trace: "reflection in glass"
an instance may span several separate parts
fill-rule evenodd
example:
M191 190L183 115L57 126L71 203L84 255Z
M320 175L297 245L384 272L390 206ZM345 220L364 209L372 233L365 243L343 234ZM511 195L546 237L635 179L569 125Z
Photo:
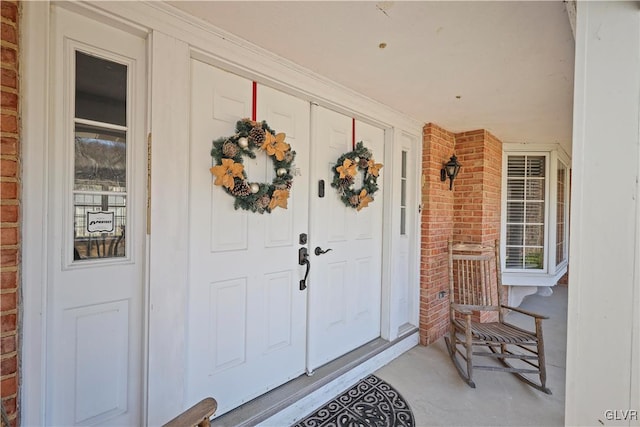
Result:
M545 156L526 156L527 160L527 177L545 177Z
M109 257L124 257L126 244L125 232L126 222L126 195L85 194L74 194L74 260L95 259ZM91 222L97 212L105 213L104 218L112 222L103 228L113 230L108 232L102 231L92 232L91 230L97 228Z
M95 127L82 124L76 124L75 133L75 172L74 189L78 191L103 191L126 192L126 132Z
M532 200L544 200L545 185L544 180L540 179L528 179L526 187L526 199L531 201Z
M526 223L544 224L544 202L530 202L526 204Z
M76 50L75 114L75 118L86 119L106 123L126 126L127 66L122 64L92 56Z
M80 51L75 51L74 117L74 138L73 233L73 248L75 261L126 256L127 180L127 124L128 70L126 65L111 61Z

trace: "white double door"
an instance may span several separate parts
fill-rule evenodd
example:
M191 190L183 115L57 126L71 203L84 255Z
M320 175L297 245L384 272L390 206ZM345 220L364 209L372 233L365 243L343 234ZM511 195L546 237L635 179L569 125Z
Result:
M257 87L256 108L258 121L265 120L276 132L285 132L287 141L296 153L293 186L287 209L277 208L269 215L233 209L233 198L212 182L210 152L213 140L234 134L237 120L251 116L253 101L251 81L196 60L191 60L190 204L189 303L187 330L187 405L207 396L215 396L219 404L218 414L222 414L379 336L380 318L383 178L379 178L380 189L374 202L359 212L344 206L331 186L333 164L340 155L352 149L352 119L295 97L261 85ZM355 139L364 141L380 162L383 156L384 130L358 122ZM274 173L272 162L259 152L256 159L243 158L250 181L271 182ZM300 248L308 248L310 269L306 290L299 289L307 268L298 262ZM315 256L315 247L332 251ZM324 184L324 197L319 193Z

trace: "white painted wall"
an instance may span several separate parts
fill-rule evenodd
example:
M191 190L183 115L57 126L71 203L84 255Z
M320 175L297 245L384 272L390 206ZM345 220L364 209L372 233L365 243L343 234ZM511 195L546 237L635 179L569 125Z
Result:
M579 2L577 10L573 160L573 174L568 321L566 402L565 423L569 425L640 425L640 330L639 326L640 270L640 195L638 181L640 170L640 10L637 2ZM636 417L624 411L635 410Z

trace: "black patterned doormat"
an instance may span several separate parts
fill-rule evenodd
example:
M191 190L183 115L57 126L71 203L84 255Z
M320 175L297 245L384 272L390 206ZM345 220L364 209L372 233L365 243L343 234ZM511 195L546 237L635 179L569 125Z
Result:
M390 385L374 375L370 375L310 415L293 427L386 427L413 427L415 423L413 414L408 404L400 394Z

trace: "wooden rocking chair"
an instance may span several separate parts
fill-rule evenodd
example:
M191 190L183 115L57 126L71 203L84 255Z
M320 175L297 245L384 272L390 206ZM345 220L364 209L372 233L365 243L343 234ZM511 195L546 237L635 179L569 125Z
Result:
M509 372L525 383L547 394L552 393L546 386L546 375L542 326L542 320L548 317L501 304L502 300L501 274L498 241L492 246L465 244L454 244L449 240L450 322L450 332L445 338L450 356L461 377L470 387L475 388L473 377L473 369ZM529 331L504 321L505 310L512 310L532 317L535 322L535 331ZM499 361L494 366L478 365L473 362L480 357L486 357ZM494 316L489 322L480 322L481 311L484 316ZM539 381L535 381L535 376L539 376Z

